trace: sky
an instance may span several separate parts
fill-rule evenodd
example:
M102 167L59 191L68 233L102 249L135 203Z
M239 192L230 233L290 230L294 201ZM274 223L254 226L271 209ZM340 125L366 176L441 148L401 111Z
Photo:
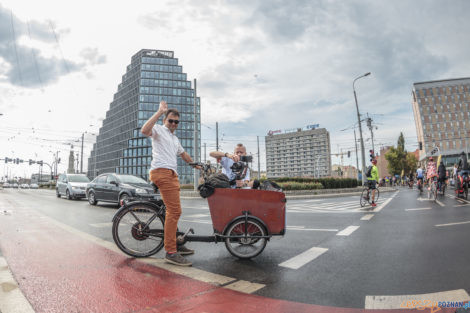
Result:
M92 145L132 55L142 49L173 50L189 80L197 79L198 94L201 98L202 142L207 144L207 154L215 148L215 123L219 122L219 137L222 150L231 151L238 141L246 144L249 153L257 154L257 135L260 140L261 170L265 169L264 136L271 130L283 130L317 124L329 130L332 153L351 151L351 158L343 157L343 164L356 164L353 127L358 122L352 86L353 80L367 72L372 74L355 82L361 118L369 116L373 119L375 148L395 144L401 131L405 136L406 147L410 152L418 147L411 103L411 91L414 82L465 77L470 77L470 18L470 1L462 0L446 1L363 0L343 1L302 0L280 1L275 0L157 1L36 1L6 0L0 2L0 157L14 157L52 162L56 152L61 159L58 172L66 171L71 144L78 153L84 135L84 171ZM38 171L38 166L14 165L0 164L0 175L27 176ZM362 124L366 153L371 148L370 131ZM332 163L341 163L340 158L333 156Z

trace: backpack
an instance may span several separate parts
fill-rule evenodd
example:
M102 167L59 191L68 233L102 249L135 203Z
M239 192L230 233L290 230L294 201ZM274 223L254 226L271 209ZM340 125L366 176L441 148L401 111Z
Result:
M366 173L366 177L370 177L368 178L372 177L372 170L373 166L372 165L368 167Z
M225 174L219 173L215 173L208 177L206 181L198 186L198 190L201 196L201 197L206 198L210 196L214 193L216 187L217 188L230 188L230 183L228 178Z

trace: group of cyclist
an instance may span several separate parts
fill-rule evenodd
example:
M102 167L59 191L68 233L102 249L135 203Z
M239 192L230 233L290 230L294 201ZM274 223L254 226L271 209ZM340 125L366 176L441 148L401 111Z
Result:
M418 184L418 188L422 188L424 182L426 182L428 186L429 190L433 179L437 179L437 182L439 187L446 183L448 177L446 168L443 162L441 161L438 167L432 156L428 160L425 170L420 166L416 172L416 177ZM456 182L456 189L461 190L463 186L464 179L468 177L469 171L467 157L466 153L462 152L454 174L454 178ZM413 178L413 174L411 174L410 179L412 182Z

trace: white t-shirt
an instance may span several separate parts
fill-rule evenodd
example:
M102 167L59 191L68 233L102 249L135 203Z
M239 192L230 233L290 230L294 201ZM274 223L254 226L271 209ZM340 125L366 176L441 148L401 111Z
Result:
M155 124L152 130L152 155L151 170L159 168L164 168L174 170L177 174L177 156L182 154L184 150L179 141L176 135L169 130L166 126Z
M226 175L229 179L231 181L235 179L236 178L236 174L234 173L233 172L230 167L234 164L234 161L231 159L227 157L222 157L220 163L222 167L222 173ZM250 171L248 168L245 177L241 179L243 180L250 180Z

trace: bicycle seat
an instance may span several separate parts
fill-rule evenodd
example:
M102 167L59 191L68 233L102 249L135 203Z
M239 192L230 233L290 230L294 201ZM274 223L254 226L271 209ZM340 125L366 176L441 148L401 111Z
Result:
M151 181L151 185L154 190L155 193L158 193L158 186L156 185L152 182Z

